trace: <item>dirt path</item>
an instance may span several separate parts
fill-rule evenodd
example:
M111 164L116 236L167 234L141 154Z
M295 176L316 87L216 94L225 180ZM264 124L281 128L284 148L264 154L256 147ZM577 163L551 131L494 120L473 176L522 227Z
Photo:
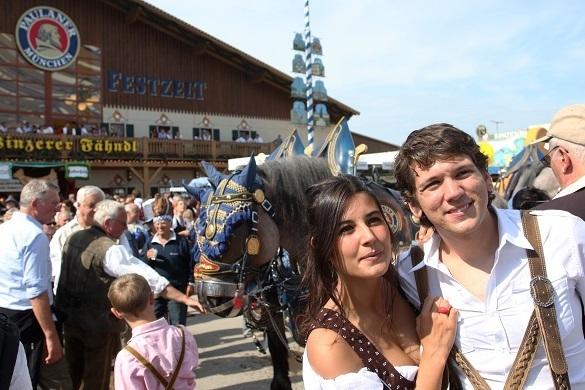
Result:
M196 372L197 378L197 389L207 390L212 389L254 390L263 389L269 389L272 376L272 367L269 354L263 355L256 350L251 338L244 338L242 330L243 321L241 317L223 319L213 315L196 315L188 317L188 329L196 338L199 347L200 367ZM290 373L293 390L303 390L300 363L294 372ZM290 347L297 351L303 351L296 343L291 342ZM257 332L257 337L262 338L261 334Z

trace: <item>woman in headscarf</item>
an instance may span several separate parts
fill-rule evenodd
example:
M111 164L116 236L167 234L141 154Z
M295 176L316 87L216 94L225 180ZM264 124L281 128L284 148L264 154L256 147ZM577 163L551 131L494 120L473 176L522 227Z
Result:
M153 206L153 225L155 233L146 243L143 252L145 256L144 260L150 265L162 276L168 279L171 285L178 290L188 295L192 292L189 283L193 283L193 263L187 239L176 234L172 228L173 213L171 204L168 199L157 194ZM155 300L155 314L157 318L167 317L170 324L178 324L185 325L187 309L186 305L159 297Z

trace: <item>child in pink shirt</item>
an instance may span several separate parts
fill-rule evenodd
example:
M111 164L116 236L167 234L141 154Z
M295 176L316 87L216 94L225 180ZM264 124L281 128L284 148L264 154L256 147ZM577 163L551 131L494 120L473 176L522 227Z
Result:
M115 363L115 389L160 389L171 388L178 390L195 388L195 376L194 372L198 362L198 351L194 337L183 327L170 326L164 318L156 319L154 312L154 297L147 282L143 277L136 274L127 274L115 280L110 287L108 297L112 305L112 312L117 318L125 320L132 329L132 337L127 346L118 353Z

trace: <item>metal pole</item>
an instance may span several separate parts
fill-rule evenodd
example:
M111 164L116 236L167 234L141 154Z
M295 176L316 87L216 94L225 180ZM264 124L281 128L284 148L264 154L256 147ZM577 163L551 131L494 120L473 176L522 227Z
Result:
M496 133L498 137L499 135L499 125L505 122L501 121L495 120L492 120L490 121L496 125Z
M309 0L305 0L305 31L304 29L305 37L305 60L307 68L306 69L306 87L307 123L308 145L309 150L312 150L314 138L313 136L314 128L314 106L312 84L312 43L310 27L309 8Z

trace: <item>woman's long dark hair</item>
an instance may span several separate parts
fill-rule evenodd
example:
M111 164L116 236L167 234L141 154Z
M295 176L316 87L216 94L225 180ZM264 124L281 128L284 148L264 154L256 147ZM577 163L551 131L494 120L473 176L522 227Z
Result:
M307 191L307 213L309 233L309 241L307 252L306 265L302 281L302 286L308 293L306 310L300 324L301 330L305 335L321 310L330 298L339 309L343 315L347 315L341 303L340 297L336 289L338 278L336 269L339 265L340 256L338 250L339 226L351 198L358 193L366 193L374 200L383 216L382 209L377 199L361 178L353 176L343 175L326 179L310 187ZM392 311L392 302L397 289L391 286L398 286L398 277L394 268L391 264L385 278L384 289L385 306L388 322ZM398 248L394 235L391 234L393 255L396 256Z

